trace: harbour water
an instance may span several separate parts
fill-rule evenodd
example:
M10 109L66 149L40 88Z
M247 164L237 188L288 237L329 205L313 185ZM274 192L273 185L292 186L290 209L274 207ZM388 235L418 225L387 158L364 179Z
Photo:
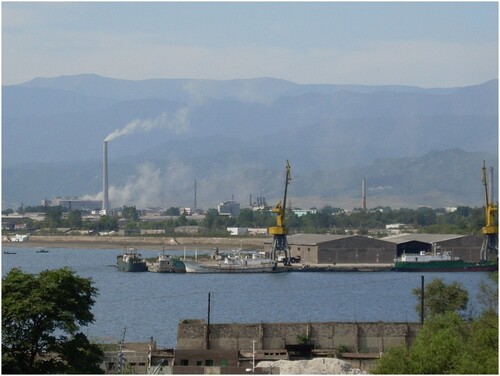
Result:
M147 342L152 336L161 347L175 347L178 322L183 319L207 319L208 293L211 292L211 323L229 323L351 321L367 322L388 321L410 322L419 321L415 309L417 302L411 290L420 287L422 274L426 284L439 277L448 283L458 280L469 292L469 314L476 315L481 309L477 301L477 294L481 281L490 282L486 273L409 273L387 272L349 272L246 274L193 274L131 273L119 272L115 266L116 258L123 250L49 248L49 253L37 253L35 248L23 247L3 247L3 251L15 252L17 254L2 254L2 276L6 275L11 268L18 267L29 273L68 266L81 276L92 278L99 291L93 310L95 322L84 329L85 335L98 342L115 342L119 340L126 326L126 341ZM158 255L158 251L141 251L142 257L154 257ZM170 252L181 256L184 251Z

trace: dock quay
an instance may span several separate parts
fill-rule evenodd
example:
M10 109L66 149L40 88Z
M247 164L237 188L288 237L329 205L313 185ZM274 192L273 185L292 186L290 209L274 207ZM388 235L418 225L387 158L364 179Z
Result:
M172 374L245 374L249 373L268 374L280 374L279 364L290 361L308 361L323 360L316 363L332 365L328 374L369 372L381 355L392 347L403 345L412 346L421 327L420 323L410 322L319 322L297 323L208 324L203 320L181 320L178 325L176 345L175 349L159 349L152 337L149 342L142 343L105 345L105 361L102 366L106 373L118 373L118 360L120 356L124 359L120 370L125 373Z
M381 264L372 263L374 264L293 264L290 266L284 266L280 265L277 269L278 272L375 272L379 271L382 272L393 271L394 264L387 263Z

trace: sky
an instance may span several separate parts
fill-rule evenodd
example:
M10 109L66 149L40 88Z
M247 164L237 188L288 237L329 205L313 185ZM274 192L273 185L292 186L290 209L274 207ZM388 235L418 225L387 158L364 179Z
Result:
M327 84L406 85L425 87L453 87L479 84L498 77L498 2L314 2L46 2L2 2L2 85L23 83L37 77L52 77L91 73L113 78L136 80L160 78L184 78L221 80L272 77L299 83Z

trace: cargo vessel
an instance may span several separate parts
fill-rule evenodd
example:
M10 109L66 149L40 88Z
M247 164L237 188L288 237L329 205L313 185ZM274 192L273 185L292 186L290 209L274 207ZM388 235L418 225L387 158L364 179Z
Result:
M394 270L398 271L417 272L472 272L476 271L481 272L498 271L498 261L493 261L483 260L476 262L467 262L457 257L453 257L449 251L430 254L422 250L419 254L407 254L403 253L401 257L395 259Z
M185 264L186 273L271 273L277 271L277 261L267 258L261 258L255 254L250 257L245 257L240 255L228 256L221 260L209 262L202 262L183 260L184 266Z
M119 271L128 272L144 272L148 271L147 265L145 260L141 259L141 255L136 250L131 248L123 253L122 255L117 256L117 267Z
M185 273L186 269L184 263L180 259L171 257L164 253L159 255L158 260L148 265L148 272L167 273Z

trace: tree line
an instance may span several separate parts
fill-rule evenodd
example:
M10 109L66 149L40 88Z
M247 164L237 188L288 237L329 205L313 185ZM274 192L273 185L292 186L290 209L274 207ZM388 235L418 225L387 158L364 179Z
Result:
M423 311L425 321L417 335L415 342L409 348L405 345L391 348L387 353L383 355L372 372L376 374L498 374L498 271L489 275L492 283L482 282L478 294L478 300L483 310L476 318L467 313L469 298L467 290L458 282L447 284L437 277L424 288L424 299L417 304L416 309L421 317ZM421 289L414 289L413 293L418 298L422 293ZM422 311L422 303L426 307Z
M104 357L103 348L89 340L84 333L84 328L95 320L92 310L98 290L91 279L78 276L70 269L45 270L38 274L25 273L20 268L13 268L2 279L2 373L21 374L103 373L99 366ZM424 296L415 307L424 322L412 346L403 345L390 348L377 363L372 372L376 374L498 374L498 271L490 275L493 283L481 282L478 298L482 310L477 317L468 312L469 294L459 281L447 285L438 277L425 286L423 293L419 288L412 290L417 299Z
M416 229L421 232L430 233L479 234L485 222L485 212L483 208L459 207L451 212L444 209L435 209L424 207L416 209L392 209L388 207L380 207L369 210L356 210L349 212L330 206L326 206L304 215L300 216L287 209L286 223L290 233L318 233L343 234L355 231L360 234L367 234L378 229L384 235L385 226L389 224L400 224ZM176 208L170 208L162 214L172 217L159 221L142 221L138 210L133 206L123 208L120 216L114 215L101 216L98 220L84 219L83 213L78 210L69 211L61 206L49 207L42 206L28 209L45 213L45 220L37 221L28 218L22 219L30 229L52 229L64 227L76 230L99 231L116 231L120 228L128 228L164 230L166 234L174 234L176 228L182 226L200 226L200 234L204 236L227 236L227 227L266 228L275 225L275 216L270 210L260 210L256 211L246 208L241 210L239 216L235 217L220 215L216 209L209 209L202 220L195 220L190 216Z

